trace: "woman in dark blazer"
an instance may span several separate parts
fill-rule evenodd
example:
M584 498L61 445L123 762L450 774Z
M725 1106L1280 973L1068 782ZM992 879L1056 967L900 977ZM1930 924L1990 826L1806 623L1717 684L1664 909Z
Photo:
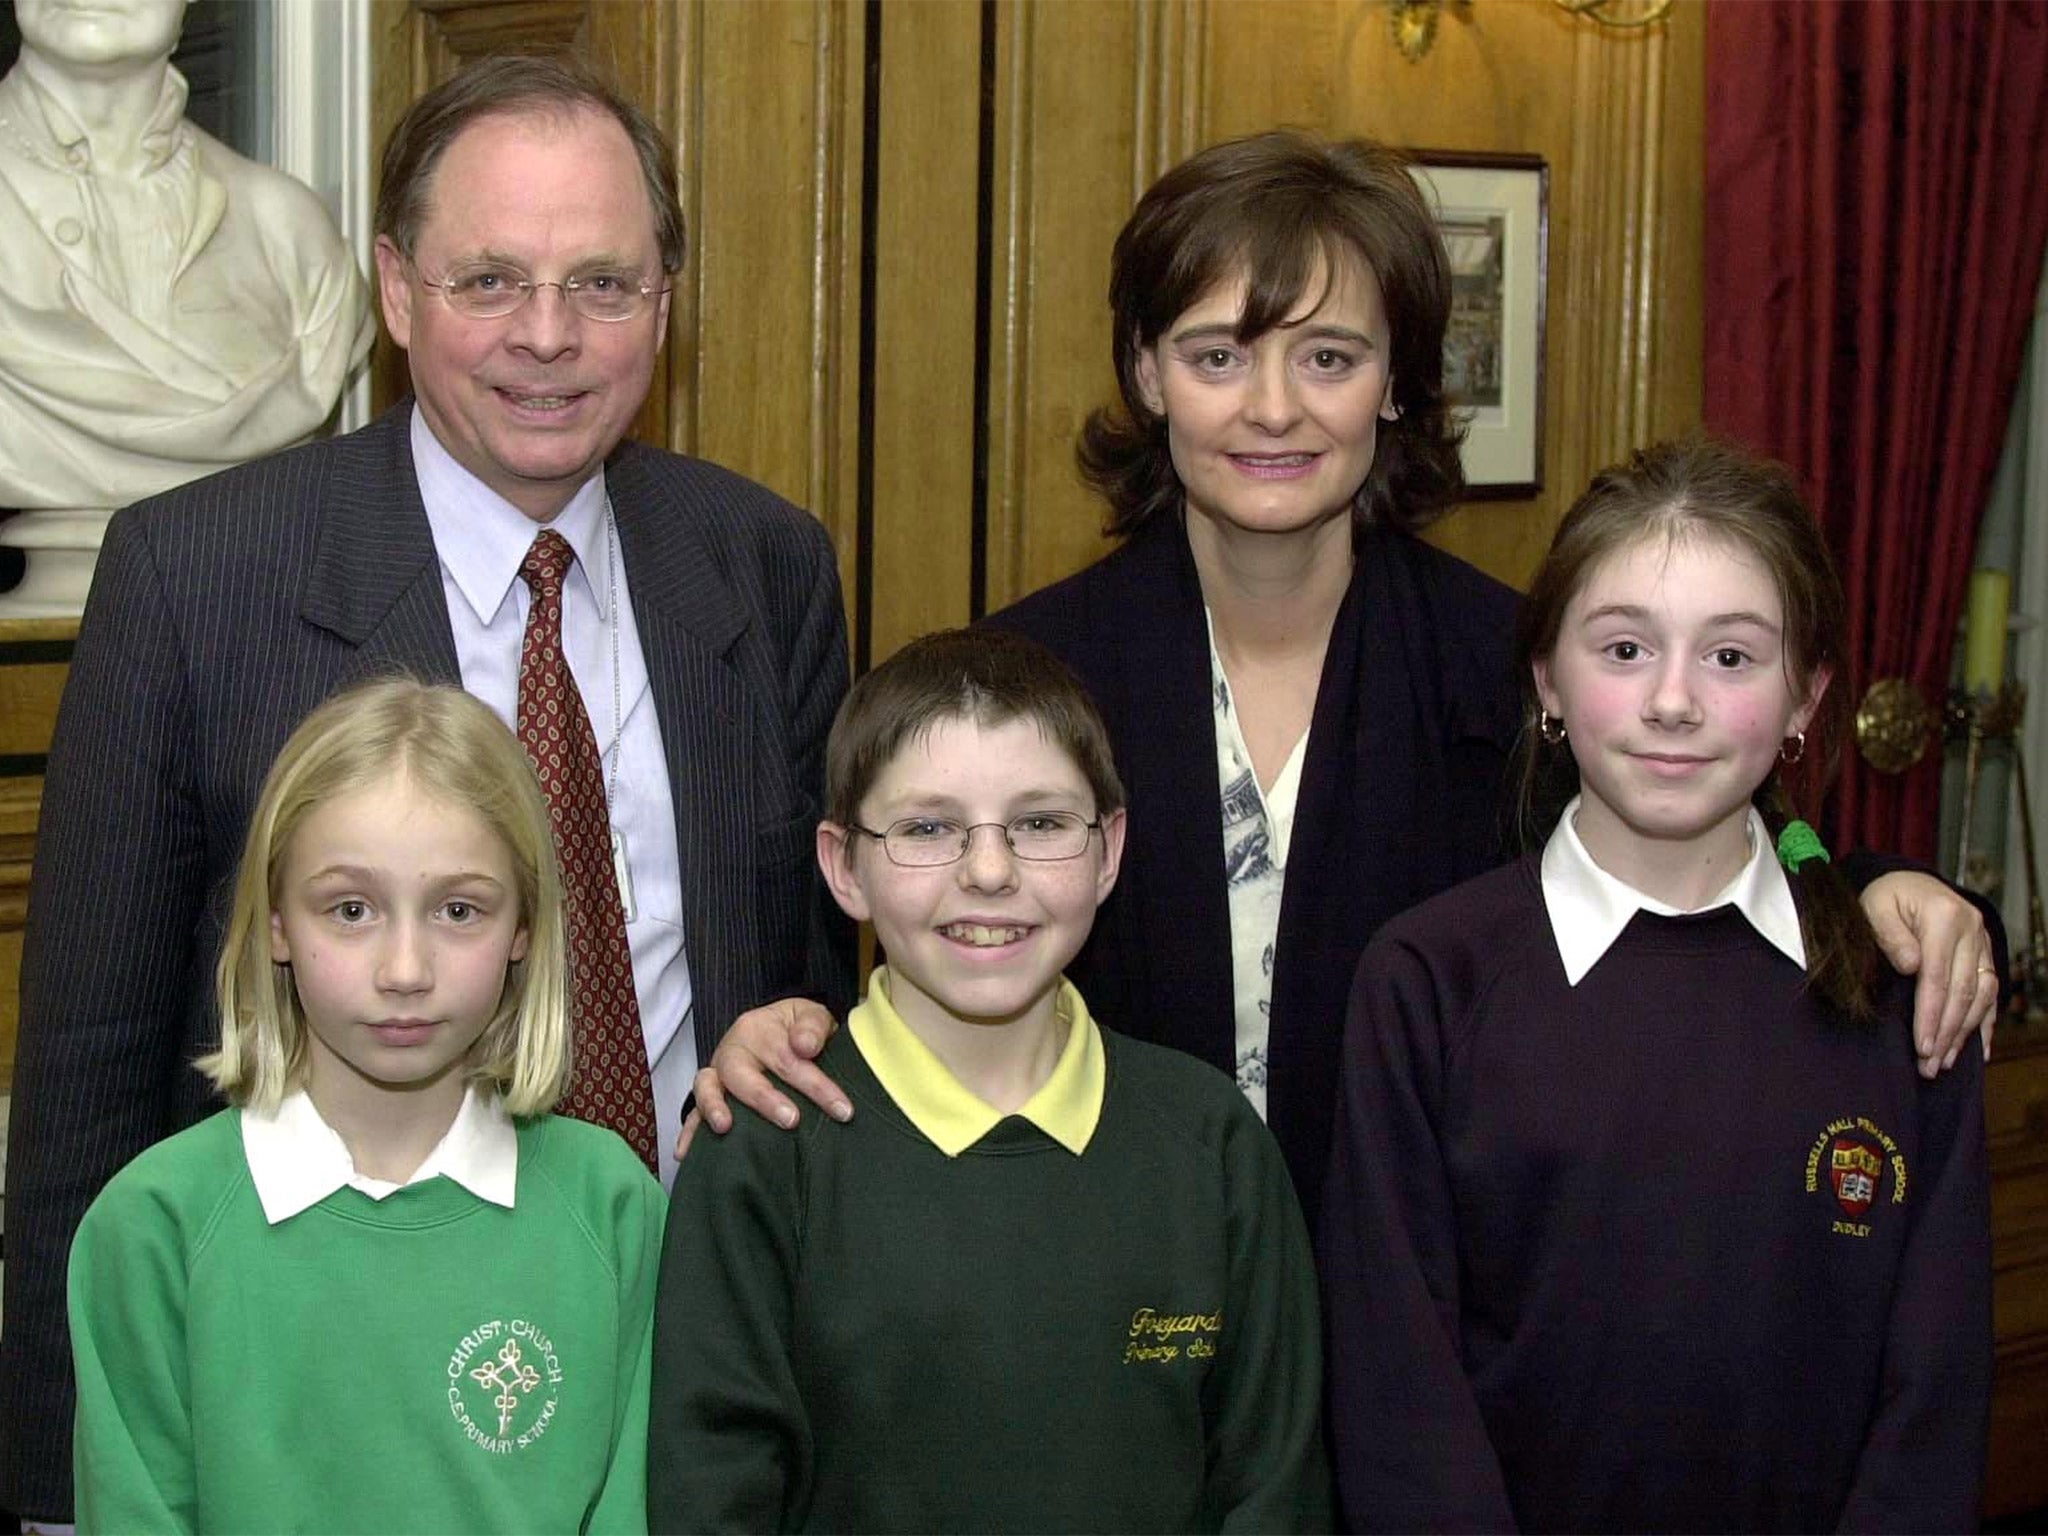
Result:
M1337 1052L1351 975L1370 935L1391 915L1499 862L1509 850L1504 779L1520 716L1510 657L1517 595L1416 536L1461 495L1460 431L1443 392L1442 350L1452 295L1448 260L1432 214L1400 157L1379 146L1274 132L1213 146L1173 169L1145 194L1115 244L1111 293L1120 406L1091 416L1078 449L1083 470L1107 499L1114 553L987 620L1037 638L1075 669L1106 716L1130 798L1121 877L1072 973L1098 1019L1126 1033L1176 1046L1231 1072L1269 1117L1313 1226L1330 1137ZM1921 1036L1945 1057L1996 1001L1977 976L1992 950L1976 911L1931 876L1897 872L1865 891L1874 922L1925 942L1927 972L1959 987L1922 998ZM760 1074L762 1064L836 1114L846 1102L808 1063L830 1026L820 1013L791 1009L742 1019L698 1082L699 1103L716 1130L725 1128L724 1088L788 1124L796 1111Z
M1125 541L1110 557L993 618L1040 640L1075 668L1106 715L1131 801L1126 864L1073 976L1099 1017L1116 1028L1188 1050L1233 1075L1265 1109L1313 1221L1327 1151L1345 996L1364 942L1391 915L1501 860L1503 781L1519 718L1509 659L1516 599L1511 590L1413 536L1462 489L1457 432L1441 386L1451 278L1436 224L1402 161L1379 146L1269 134L1213 147L1168 173L1143 199L1116 243L1111 293L1121 411L1097 411L1082 434L1082 467L1110 503L1109 529ZM1267 900L1240 895L1263 878ZM1285 776L1299 745L1298 783Z

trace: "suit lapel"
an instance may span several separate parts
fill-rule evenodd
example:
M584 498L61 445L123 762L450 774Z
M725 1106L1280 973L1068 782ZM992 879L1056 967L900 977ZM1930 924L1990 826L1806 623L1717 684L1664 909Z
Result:
M747 986L746 956L729 940L739 915L753 910L752 838L759 819L753 806L748 689L727 655L750 621L698 526L677 497L664 498L651 473L653 455L627 443L607 466L607 481L665 753L675 817L682 882L685 951L690 966L698 1048L704 1060Z
M436 681L461 681L437 560L410 453L411 402L407 398L364 429L335 441L335 458L326 483L319 530L300 618L357 648L366 664L402 666Z

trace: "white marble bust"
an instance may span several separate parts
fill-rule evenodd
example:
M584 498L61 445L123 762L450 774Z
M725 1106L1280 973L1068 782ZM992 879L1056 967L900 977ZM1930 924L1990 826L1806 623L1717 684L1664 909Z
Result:
M22 54L0 85L0 285L0 507L106 511L302 439L326 420L374 334L362 276L325 210L309 188L277 170L244 159L183 118L187 84L168 61L183 19L184 0L16 0ZM7 543L27 543L18 519L4 528Z

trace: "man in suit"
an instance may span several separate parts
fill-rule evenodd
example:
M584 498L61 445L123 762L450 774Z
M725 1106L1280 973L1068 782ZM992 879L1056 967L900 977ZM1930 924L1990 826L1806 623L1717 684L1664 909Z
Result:
M826 730L847 682L845 635L833 549L818 523L761 488L709 465L621 441L647 392L684 246L672 152L645 116L570 65L508 58L473 65L413 106L385 149L376 265L386 325L408 356L415 395L360 432L250 464L127 509L111 525L81 630L49 765L32 891L8 1165L5 1328L0 1337L0 1501L30 1518L69 1518L71 1386L64 1318L64 1264L73 1230L102 1183L138 1151L217 1107L189 1062L216 1039L211 977L246 821L271 756L306 712L350 679L396 668L466 686L527 735L534 669L566 664L572 760L595 828L601 888L579 940L578 1061L597 1055L589 985L609 938L618 1005L634 1030L618 1082L576 1112L610 1124L617 1103L637 1101L640 1122L618 1127L667 1173L692 1073L736 1014L791 996L850 1002L852 940L812 873Z

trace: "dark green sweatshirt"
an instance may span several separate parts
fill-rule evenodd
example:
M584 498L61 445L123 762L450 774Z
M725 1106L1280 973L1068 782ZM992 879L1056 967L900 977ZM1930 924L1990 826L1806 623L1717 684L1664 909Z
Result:
M698 1138L675 1186L658 1298L649 1444L649 1519L654 1530L1290 1530L1326 1528L1330 1503L1320 1429L1320 1349L1315 1281L1303 1223L1277 1145L1232 1082L1202 1062L1103 1031L1107 1083L1099 1125L1079 1156L1013 1115L956 1158L947 1158L901 1113L844 1030L820 1059L857 1105L849 1125L812 1113L788 1134L739 1109L730 1135Z

